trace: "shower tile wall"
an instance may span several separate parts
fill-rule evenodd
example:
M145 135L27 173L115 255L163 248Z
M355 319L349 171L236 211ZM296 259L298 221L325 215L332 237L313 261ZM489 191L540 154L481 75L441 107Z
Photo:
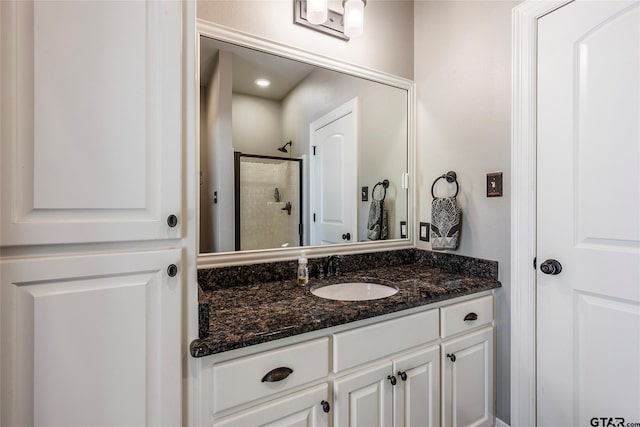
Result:
M241 190L241 250L275 248L285 246L299 246L298 228L300 213L298 165L287 162L279 164L263 163L252 161L243 161L240 174ZM292 206L291 215L288 215L286 210L282 210L288 201ZM276 202L274 193L277 187L280 197L280 202Z

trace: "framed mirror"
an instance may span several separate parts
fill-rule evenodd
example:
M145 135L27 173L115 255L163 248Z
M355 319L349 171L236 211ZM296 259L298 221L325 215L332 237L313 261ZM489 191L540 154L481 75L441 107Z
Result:
M365 69L232 31L204 21L198 21L198 31L199 137L199 267L292 258L305 249L311 255L363 252L413 246L413 216L412 180L414 167L413 150L414 85L411 81Z

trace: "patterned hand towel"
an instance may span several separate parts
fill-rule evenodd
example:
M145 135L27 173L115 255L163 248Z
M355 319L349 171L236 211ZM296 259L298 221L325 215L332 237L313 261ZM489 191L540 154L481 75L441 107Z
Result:
M430 237L432 244L432 249L436 250L453 249L457 249L459 243L459 239L461 224L461 210L458 208L455 196L445 198L434 198L432 202L432 216Z
M388 233L388 216L387 212L384 208L384 200L373 200L371 201L368 219L367 230L367 236L369 240L383 240L387 239Z

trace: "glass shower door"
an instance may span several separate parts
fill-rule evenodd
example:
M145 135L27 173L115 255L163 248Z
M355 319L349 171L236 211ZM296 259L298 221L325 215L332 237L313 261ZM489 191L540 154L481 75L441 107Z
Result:
M236 153L235 158L236 195L235 199L236 222L236 250L251 250L298 246L302 246L302 160L276 157Z

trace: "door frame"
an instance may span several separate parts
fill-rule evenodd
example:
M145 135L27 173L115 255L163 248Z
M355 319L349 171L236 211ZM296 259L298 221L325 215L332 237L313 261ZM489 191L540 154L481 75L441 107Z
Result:
M358 195L359 170L357 161L359 156L359 122L358 97L355 97L335 108L309 124L309 145L308 149L309 157L309 174L308 178L309 186L309 207L308 218L310 242L317 238L314 222L311 217L318 202L317 195L314 191L316 168L316 162L311 158L314 156L315 136L316 131L349 114L352 114L352 120L354 127L354 146L356 161L355 173L356 179L355 185L356 187L355 191ZM354 219L355 228L353 234L353 241L358 242L358 219L359 217L357 200L354 200L352 206L355 218Z
M511 332L510 359L511 425L536 425L536 277L533 261L536 254L536 213L537 179L536 175L537 79L537 20L574 0L539 1L531 0L521 3L512 10L512 102L511 169L512 173L511 208L511 307L510 324Z

